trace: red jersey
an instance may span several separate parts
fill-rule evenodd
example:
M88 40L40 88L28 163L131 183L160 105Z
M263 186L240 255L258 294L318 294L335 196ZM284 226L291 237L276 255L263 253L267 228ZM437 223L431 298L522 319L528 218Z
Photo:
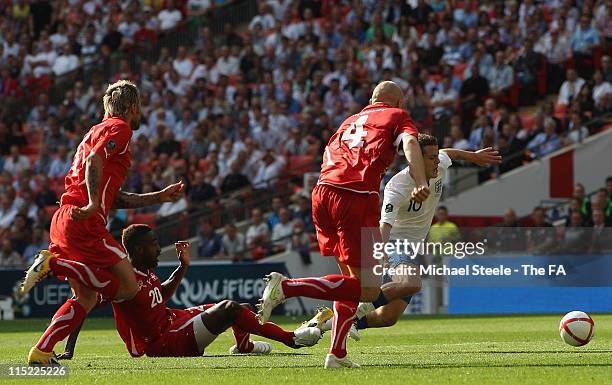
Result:
M160 279L152 270L148 270L146 274L134 269L138 285L138 291L135 297L128 301L113 303L114 316L117 329L128 350L132 356L140 356L144 354L147 344L155 340L164 334L171 324L173 312L165 306L166 302L162 296L162 288Z
M399 108L394 108L382 102L366 106L361 112L346 119L337 131L330 139L325 151L319 180L319 184L329 184L354 191L368 193L378 193L383 175L392 162L397 152L401 153L400 143L405 134L417 136L418 132L416 127L406 111Z
M66 191L62 196L61 200L62 204L70 204L81 207L87 205L89 201L85 179L86 159L93 152L100 156L104 162L104 166L100 186L100 208L98 213L105 222L117 194L125 179L131 164L131 156L130 145L132 130L128 124L120 118L112 117L103 120L100 124L93 126L85 136L79 145L73 159L71 168L65 179L65 187Z

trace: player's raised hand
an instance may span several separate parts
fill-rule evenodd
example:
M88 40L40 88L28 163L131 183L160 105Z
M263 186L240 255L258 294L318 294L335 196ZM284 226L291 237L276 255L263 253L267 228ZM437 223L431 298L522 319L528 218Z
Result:
M82 207L73 207L71 211L71 216L73 220L85 220L92 216L93 214L97 212L99 206L92 203L90 203L86 206Z
M487 166L493 164L497 164L501 163L502 158L499 154L499 152L491 147L487 147L474 152L474 158L473 163L474 163L480 166Z
M426 200L430 193L430 189L426 186L420 186L414 188L411 194L411 197L415 202L420 203Z
M184 182L180 181L170 185L165 188L159 192L159 196L160 202L176 202L183 196L183 192L185 187Z
M177 257L182 265L189 265L191 260L189 247L190 249L190 243L187 241L179 241L175 243L175 244L177 255Z

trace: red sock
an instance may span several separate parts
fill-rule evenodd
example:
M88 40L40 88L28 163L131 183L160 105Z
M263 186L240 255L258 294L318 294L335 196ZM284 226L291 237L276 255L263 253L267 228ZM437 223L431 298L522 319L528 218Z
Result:
M262 325L259 322L256 317L256 314L247 308L243 308L243 310L234 322L234 325L243 331L243 333L250 333L281 342L290 347L294 346L293 336L294 337L293 332L286 331L274 323L268 322ZM239 342L237 337L237 344Z
M329 300L355 301L359 302L361 293L360 282L357 278L343 275L334 274L325 276L320 278L310 278L288 279L282 282L282 288L284 293L287 298L302 296L316 299Z
M73 299L69 299L60 307L53 317L51 322L35 347L44 352L51 352L56 344L68 336L79 327L86 316L87 312L80 303Z
M252 341L250 339L250 333L246 332L235 325L232 325L232 330L236 341L236 345L238 349L241 353L247 353L251 352L254 346Z
M58 276L62 276L74 279L85 286L99 293L108 298L115 298L117 292L119 287L119 279L107 270L94 267L89 267L79 262L58 258L52 258L50 261L50 267L54 275Z
M336 301L334 304L334 314L332 328L330 353L341 359L346 356L346 340L356 312L358 304L357 302L341 301Z

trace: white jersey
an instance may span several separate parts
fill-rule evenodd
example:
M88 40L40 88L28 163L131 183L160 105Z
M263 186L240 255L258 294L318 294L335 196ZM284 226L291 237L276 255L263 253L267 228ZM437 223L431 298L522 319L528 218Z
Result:
M435 211L441 197L447 170L452 164L451 158L443 151L439 151L439 157L438 176L429 180L430 195L423 203L416 203L411 198L411 192L416 187L416 183L409 173L409 168L407 167L392 177L385 187L380 222L392 225L390 239L405 239L411 242L420 242L425 239L430 229Z

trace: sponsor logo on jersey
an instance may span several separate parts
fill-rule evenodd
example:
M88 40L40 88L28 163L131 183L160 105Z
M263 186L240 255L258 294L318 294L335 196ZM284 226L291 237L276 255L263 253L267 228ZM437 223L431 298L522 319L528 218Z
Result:
M116 147L116 144L112 139L107 142L106 147L109 151L113 151Z
M440 194L442 190L442 181L443 180L439 179L435 182L435 192L436 194Z
M385 207L385 213L391 213L393 210L393 205L390 203L388 203Z

